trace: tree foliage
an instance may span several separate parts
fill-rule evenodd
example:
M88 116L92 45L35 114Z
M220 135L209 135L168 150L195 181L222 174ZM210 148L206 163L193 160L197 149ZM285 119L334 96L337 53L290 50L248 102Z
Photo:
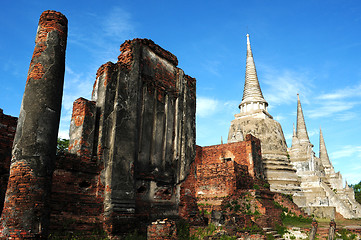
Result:
M69 139L64 139L58 138L57 141L57 155L62 154L68 152L69 143Z

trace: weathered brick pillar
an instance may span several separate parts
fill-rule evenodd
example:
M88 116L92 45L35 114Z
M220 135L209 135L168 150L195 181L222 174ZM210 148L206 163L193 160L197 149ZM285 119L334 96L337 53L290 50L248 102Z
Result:
M328 240L332 240L335 239L336 222L332 219L330 223L330 226L328 236Z
M94 135L95 124L96 104L95 102L87 100L83 98L79 98L73 102L73 110L71 122L70 127L70 133L69 152L77 155L83 158L90 160L92 156L93 149Z
M21 107L13 148L10 170L10 174L1 221L1 238L12 239L46 239L49 221L49 199L52 175L56 152L57 136L59 124L62 98L65 66L65 55L67 36L67 18L59 12L51 11L44 11L40 18L36 37L34 53L31 61Z
M309 234L309 238L310 240L314 240L317 232L318 224L315 218L313 218L311 229Z

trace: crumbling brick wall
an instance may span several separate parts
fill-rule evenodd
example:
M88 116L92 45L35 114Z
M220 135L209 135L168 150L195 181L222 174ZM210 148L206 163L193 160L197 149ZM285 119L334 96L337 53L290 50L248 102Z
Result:
M51 198L51 208L50 229L53 234L62 235L71 232L86 234L93 233L102 228L103 216L102 218L103 208L103 195L104 187L101 182L100 175L101 168L94 158L83 158L73 154L58 155L55 169L53 175Z
M102 215L103 211L104 189L100 176L102 165L99 165L96 160L82 153L82 157L72 154L63 154L57 156L55 168L52 179L51 203L50 232L53 234L63 235L72 232L86 234L94 233L97 230L101 229L103 220ZM2 109L0 109L0 148L1 210L3 203L8 180L11 156L11 151L17 123L17 118L3 113Z
M255 169L262 165L256 161L261 161L260 143L258 139L248 134L245 141L204 147L196 150L201 151L201 159L196 159L197 169L197 193L196 198L204 200L199 203L205 205L204 209L211 210L215 206L220 204L222 198L233 194L237 189L244 188L252 188L253 184L253 180L257 177L263 177L261 169Z
M158 220L149 225L147 231L147 240L176 240L177 238L177 232L176 225L174 221L169 219L165 219L163 220Z
M180 215L191 222L197 224L202 223L202 214L208 214L213 210L221 210L222 201L227 197L233 195L240 189L252 189L255 182L263 178L262 169L257 169L262 167L261 160L260 141L249 134L244 142L240 142L202 147L197 146L195 162L191 166L189 174L186 180L182 185L180 192L181 196L180 209Z
M309 215L307 214L293 202L290 198L291 195L288 196L280 193L275 193L274 196L274 201L281 205L283 207L288 209L289 211L297 216L309 217Z
M0 109L0 212L2 212L5 194L7 186L9 175L10 164L11 158L11 151L16 130L17 122L18 119L19 118L4 114L2 109Z
M255 224L264 227L272 227L276 224L281 224L281 210L275 207L273 198L274 194L269 190L269 186L264 179L262 165L262 159L260 141L251 135L247 135L245 141L211 146L201 147L197 146L195 162L191 166L191 170L187 179L182 185L181 190L180 216L193 224L199 224L214 220L211 213L215 213L224 215L224 224L240 228L245 228L250 227Z
M146 39L136 39L123 43L120 48L121 52L117 63L108 62L98 69L91 100L79 99L75 101L71 124L70 137L70 152L82 157L87 156L91 159L95 159L102 168L100 174L102 183L104 187L104 225L107 232L115 234L145 223L160 217L178 216L179 185L187 175L195 154L195 79L185 75L181 69L177 68L178 60L174 55Z

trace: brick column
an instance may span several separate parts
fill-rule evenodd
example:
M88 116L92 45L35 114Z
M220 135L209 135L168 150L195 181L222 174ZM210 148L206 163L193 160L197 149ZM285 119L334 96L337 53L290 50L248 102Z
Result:
M90 160L92 156L93 148L94 137L95 121L96 107L95 102L87 100L83 98L79 98L74 101L72 117L70 127L70 132L69 153L75 154L83 158Z
M49 199L52 175L55 158L63 88L65 65L65 55L67 35L67 18L59 12L51 11L44 11L40 17L33 56L30 65L21 107L14 143L10 168L10 174L1 221L1 230L0 237L10 239L46 239L49 221Z
M330 226L328 236L328 240L332 240L335 239L336 222L332 219L330 223Z

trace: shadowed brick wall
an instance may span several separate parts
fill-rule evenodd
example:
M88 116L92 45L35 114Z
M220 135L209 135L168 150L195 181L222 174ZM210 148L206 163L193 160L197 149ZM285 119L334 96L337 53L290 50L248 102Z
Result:
M7 186L9 175L10 164L11 156L11 152L16 129L17 121L18 118L8 115L4 114L2 109L0 109L0 212L2 212L5 194Z

